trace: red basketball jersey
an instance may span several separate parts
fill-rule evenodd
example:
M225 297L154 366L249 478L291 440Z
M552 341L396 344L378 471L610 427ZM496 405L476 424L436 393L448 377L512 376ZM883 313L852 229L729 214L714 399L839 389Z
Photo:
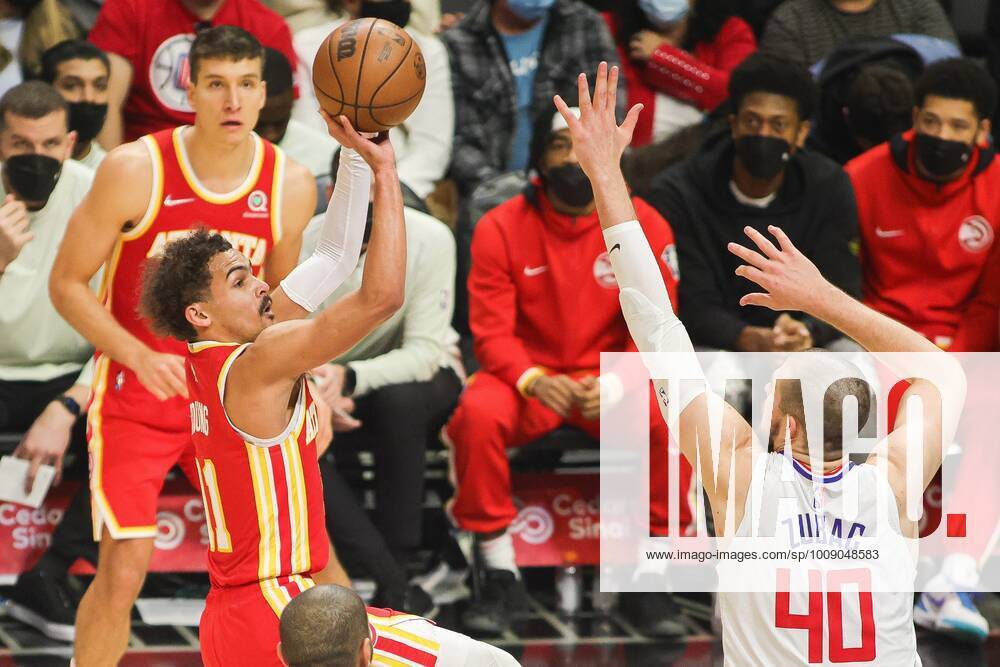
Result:
M155 350L181 355L185 354L184 344L175 340L156 337L137 312L143 268L147 259L160 253L168 242L202 226L219 232L250 260L254 274L259 274L273 245L281 239L280 217L285 156L279 149L252 133L255 148L252 165L244 182L233 191L223 194L214 193L203 186L191 168L181 137L187 128L183 126L142 137L139 141L145 145L150 154L153 171L152 188L147 209L135 226L120 235L106 267L100 294L107 307L124 328ZM94 401L104 416L116 416L147 423L167 431L184 431L187 427L187 402L179 396L162 403L144 389L130 370L116 362L104 358L98 368Z
M281 436L265 441L241 432L230 422L223 405L227 375L233 363L250 344L203 342L188 345L188 374L190 421L208 528L210 577L213 587L231 587L258 583L277 614L291 598L283 587L325 567L329 555L322 487L315 444L319 421L304 375L296 387L298 394L288 426ZM239 391L239 387L229 387L229 391Z
M373 650L372 665L401 665L427 667L434 667L437 663L441 647L439 640L434 634L434 623L424 618L384 608L366 607Z

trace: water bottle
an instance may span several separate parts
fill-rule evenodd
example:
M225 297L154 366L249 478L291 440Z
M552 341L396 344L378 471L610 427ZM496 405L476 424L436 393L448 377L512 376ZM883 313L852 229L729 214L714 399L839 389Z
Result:
M578 566L570 565L557 569L556 580L557 606L559 611L566 615L572 615L580 610L582 599L582 571Z

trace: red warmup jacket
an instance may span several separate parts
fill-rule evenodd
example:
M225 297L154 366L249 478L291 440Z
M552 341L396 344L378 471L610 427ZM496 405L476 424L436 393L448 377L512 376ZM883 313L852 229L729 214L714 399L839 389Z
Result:
M514 386L533 366L568 373L599 368L601 351L636 351L620 309L617 287L596 212L588 216L574 217L555 212L540 189L536 189L537 207L522 194L489 211L476 225L471 248L472 263L468 281L471 330L475 340L475 354L483 370ZM638 218L660 267L672 303L677 303L677 265L673 234L668 224L648 203L633 197Z
M1000 306L1000 245L994 242L1000 223L1000 163L993 149L978 147L964 173L954 181L938 184L918 176L914 162L913 130L862 154L846 165L856 196L861 242L864 303L912 328L939 345L953 351L991 351L997 348Z
M750 55L757 50L757 43L751 27L739 17L729 17L712 40L696 44L691 52L663 43L654 52L647 63L636 62L629 57L626 36L622 34L613 12L605 12L603 16L615 39L624 78L626 82L628 107L641 103L645 105L633 134L632 147L639 147L652 142L653 125L656 91L693 105L705 112L710 112L728 97L728 86L731 72Z

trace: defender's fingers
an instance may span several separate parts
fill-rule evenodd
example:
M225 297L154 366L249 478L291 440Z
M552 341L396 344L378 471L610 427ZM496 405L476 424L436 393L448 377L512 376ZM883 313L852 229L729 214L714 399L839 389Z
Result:
M607 106L608 78L608 67L606 62L604 60L599 64L596 76L593 100L593 106L596 111L603 112Z
M783 252L797 252L797 249L783 230L779 227L773 225L769 225L768 230L777 240Z
M746 262L760 269L766 269L771 261L755 251L734 242L727 243L727 248L730 252Z
M776 259L780 258L780 252L769 239L756 230L748 226L744 230L746 235L751 239L766 256L772 259Z
M768 288L762 283L767 279L766 274L754 266L742 265L735 270L735 274L752 281L763 287Z
M773 304L773 300L770 295L763 293L750 293L743 296L739 302L741 306L759 306L774 309Z
M578 77L578 103L582 116L592 110L589 85L586 74L582 72Z

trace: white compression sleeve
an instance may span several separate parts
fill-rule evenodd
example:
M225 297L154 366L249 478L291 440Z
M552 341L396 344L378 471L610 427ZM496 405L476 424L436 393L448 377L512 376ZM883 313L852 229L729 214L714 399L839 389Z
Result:
M687 354L677 355L676 361L683 367L671 369L672 373L660 367L655 358L644 355L644 360L651 373L658 394L666 390L664 378L672 374L681 378L698 379L704 377L686 329L674 312L663 278L639 221L630 221L605 229L604 236L610 259L620 290L620 302L630 333L641 353L671 352ZM681 397L679 414L697 394ZM665 404L660 400L661 411L669 425Z
M351 274L357 265L362 245L372 177L370 167L354 149L342 148L335 189L326 211L318 243L312 255L296 267L281 283L282 289L291 300L310 312L315 312L322 304Z

